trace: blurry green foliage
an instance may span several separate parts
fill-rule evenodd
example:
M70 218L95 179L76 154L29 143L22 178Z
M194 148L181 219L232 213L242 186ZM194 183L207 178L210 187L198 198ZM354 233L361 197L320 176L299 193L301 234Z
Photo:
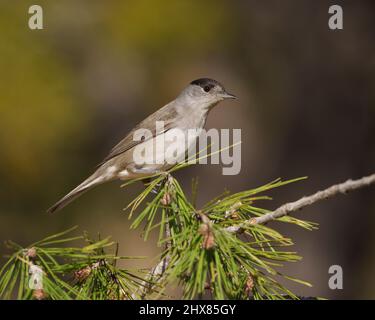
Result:
M185 0L173 1L169 0L155 1L142 0L138 1L127 1L120 4L107 11L107 16L108 22L106 25L109 31L113 33L114 37L121 41L125 46L148 52L152 51L163 54L157 58L166 58L170 57L170 53L180 49L187 50L189 54L192 51L204 51L213 46L220 45L220 39L223 39L226 31L230 30L229 18L227 5L222 1L193 1Z
M1 35L0 50L1 54L0 67L2 75L0 79L0 146L1 150L0 167L0 176L11 185L13 184L22 189L22 183L27 178L29 187L35 183L54 168L59 157L58 151L63 146L69 145L72 138L86 125L85 116L86 111L79 103L75 96L75 87L74 73L65 65L58 52L53 51L43 32L29 30L28 23L27 5L22 10L21 6L13 6L9 5L1 5L0 16L0 30Z

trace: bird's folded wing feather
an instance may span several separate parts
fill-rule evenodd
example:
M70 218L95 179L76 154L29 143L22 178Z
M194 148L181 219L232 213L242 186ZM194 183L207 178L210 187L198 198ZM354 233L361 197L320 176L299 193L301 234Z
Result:
M99 167L111 159L129 150L137 145L155 137L159 134L163 133L173 128L176 118L178 115L173 105L168 104L151 115L146 119L138 124L130 133L115 146L111 150L107 157L97 166ZM143 140L138 141L134 141L133 136L137 129L149 129L152 135ZM161 133L160 131L156 132L156 121L164 121L164 129Z

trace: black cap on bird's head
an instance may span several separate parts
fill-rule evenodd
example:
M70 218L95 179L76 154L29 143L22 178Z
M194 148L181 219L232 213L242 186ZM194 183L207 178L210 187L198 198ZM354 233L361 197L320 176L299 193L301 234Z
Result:
M221 84L217 81L213 79L207 78L201 78L193 81L189 84L201 87L204 92L209 93L214 92L219 95L224 99L238 99L235 95L228 93Z

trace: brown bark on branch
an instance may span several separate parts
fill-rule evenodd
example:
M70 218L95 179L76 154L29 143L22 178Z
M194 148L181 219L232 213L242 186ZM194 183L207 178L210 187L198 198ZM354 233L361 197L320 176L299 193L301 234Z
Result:
M284 204L272 212L266 214L262 216L256 217L253 218L240 225L227 227L225 230L232 233L236 233L240 232L245 225L252 224L263 224L276 219L287 215L291 213L302 209L307 206L314 204L322 200L328 199L340 194L346 194L352 191L366 187L375 184L375 173L357 180L348 180L342 183L334 185L324 190L315 193L309 196L306 196L296 201Z

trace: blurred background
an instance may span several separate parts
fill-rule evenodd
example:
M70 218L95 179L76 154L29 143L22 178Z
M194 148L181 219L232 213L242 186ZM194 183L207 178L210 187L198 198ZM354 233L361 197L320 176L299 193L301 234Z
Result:
M150 256L134 266L152 266L160 249L155 244L156 236L144 243L138 230L129 231L129 219L121 209L143 189L141 183L122 190L119 182L104 185L91 191L56 215L46 215L46 209L88 176L107 153L135 124L175 97L183 87L196 78L205 77L214 78L239 97L239 101L222 103L210 113L207 128L242 128L242 171L238 176L222 176L220 165L197 165L177 173L187 191L193 177L199 177L199 206L227 189L234 192L258 186L278 177L286 179L307 175L310 179L272 191L273 201L259 204L269 209L342 181L373 173L375 168L375 46L374 37L375 1L312 1L308 0L226 1L222 0L136 1L37 1L44 11L44 30L28 29L28 9L35 1L1 1L0 8L0 241L11 239L23 245L76 225L94 235L99 232L120 242L120 254ZM286 273L313 283L312 288L289 284L299 295L333 298L375 298L375 189L369 188L307 208L296 215L320 223L319 230L310 232L293 227L275 226L296 241L295 250L304 257L301 263L288 264L284 269ZM334 32L328 28L328 7L333 4L342 4L344 12L344 30ZM339 264L344 269L344 289L333 291L328 288L329 266ZM0 255L7 251L1 245Z

